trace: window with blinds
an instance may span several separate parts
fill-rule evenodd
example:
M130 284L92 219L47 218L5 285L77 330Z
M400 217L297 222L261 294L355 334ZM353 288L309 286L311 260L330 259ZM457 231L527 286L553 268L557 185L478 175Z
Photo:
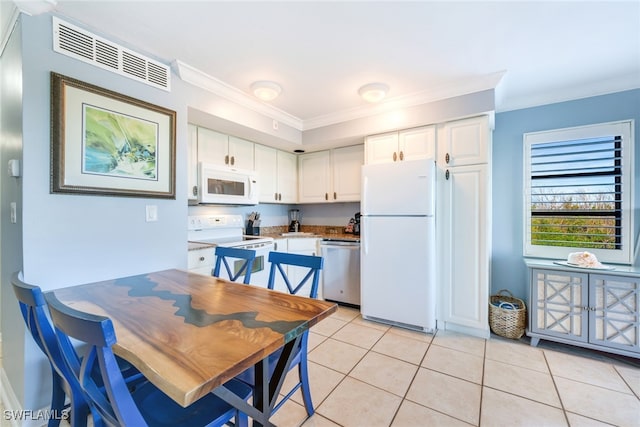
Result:
M633 252L631 225L632 219L632 163L631 122L622 122L537 133L525 134L526 208L525 255L565 259L569 252L584 250L594 253L602 261L630 263Z

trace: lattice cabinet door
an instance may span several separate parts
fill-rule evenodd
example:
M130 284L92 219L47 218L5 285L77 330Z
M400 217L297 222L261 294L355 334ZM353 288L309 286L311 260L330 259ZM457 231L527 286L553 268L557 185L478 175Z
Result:
M589 342L630 351L640 352L640 279L636 278L607 275L590 274L590 314L590 325Z
M532 298L530 310L531 316L530 329L535 332L577 341L588 342L588 274L538 269L532 269L531 286L531 294Z

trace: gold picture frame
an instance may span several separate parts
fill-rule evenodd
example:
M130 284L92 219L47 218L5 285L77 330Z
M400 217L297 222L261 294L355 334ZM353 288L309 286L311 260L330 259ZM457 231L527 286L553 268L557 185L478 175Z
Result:
M176 115L174 111L52 72L51 79L51 193L68 193L131 197L176 199L175 187Z

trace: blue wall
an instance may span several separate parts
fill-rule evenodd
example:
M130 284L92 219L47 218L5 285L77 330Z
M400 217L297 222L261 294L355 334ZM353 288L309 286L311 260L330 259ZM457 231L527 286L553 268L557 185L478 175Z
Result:
M635 207L640 201L640 186L637 181L640 173L640 89L629 91L496 114L493 138L493 166L492 170L493 210L492 294L502 289L508 289L518 297L524 298L527 294L526 269L523 260L523 199L524 195L523 178L523 133L540 131L622 120L635 119ZM635 233L637 237L640 224L640 210L635 208Z

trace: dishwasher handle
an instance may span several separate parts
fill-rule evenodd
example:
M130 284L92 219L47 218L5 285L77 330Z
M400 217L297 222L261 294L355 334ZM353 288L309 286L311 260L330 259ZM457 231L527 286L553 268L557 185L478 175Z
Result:
M355 249L360 247L360 243L358 242L335 241L321 241L320 244L321 247L332 247L350 249Z

